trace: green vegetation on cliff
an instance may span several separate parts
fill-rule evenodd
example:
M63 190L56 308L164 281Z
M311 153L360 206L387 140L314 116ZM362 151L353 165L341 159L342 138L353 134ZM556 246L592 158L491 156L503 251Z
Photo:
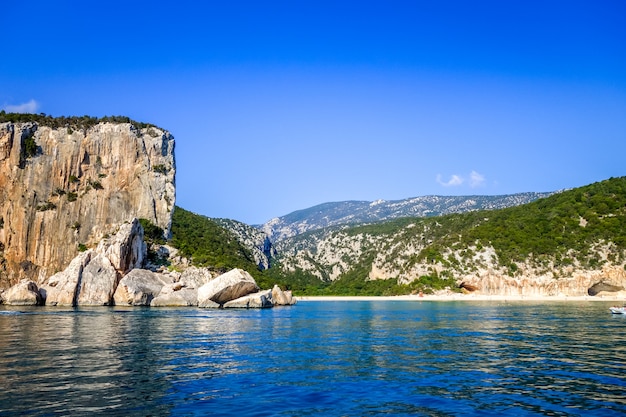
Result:
M172 217L172 237L171 244L179 250L183 256L190 258L195 265L209 267L218 271L225 272L234 268L240 268L251 272L256 270L256 265L250 251L239 242L234 235L207 217L195 214L179 207L175 207Z

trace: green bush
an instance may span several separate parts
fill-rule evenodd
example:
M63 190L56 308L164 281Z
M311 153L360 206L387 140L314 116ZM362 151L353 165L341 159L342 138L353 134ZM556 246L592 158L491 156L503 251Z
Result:
M23 154L25 159L27 159L33 157L37 155L39 151L39 147L36 142L34 138L34 134L32 133L31 133L24 139L23 144Z
M153 166L153 171L157 173L164 174L164 175L168 173L168 170L166 166L161 164L158 164Z
M150 244L154 243L159 244L164 244L166 243L163 229L155 225L149 220L144 218L140 218L139 221L142 226L144 230L144 240Z
M46 211L56 209L56 205L54 203L50 202L46 202L46 203L39 205L36 208L37 211Z
M100 190L104 189L100 181L96 181L90 180L88 182L89 186L94 187L92 188L96 190Z

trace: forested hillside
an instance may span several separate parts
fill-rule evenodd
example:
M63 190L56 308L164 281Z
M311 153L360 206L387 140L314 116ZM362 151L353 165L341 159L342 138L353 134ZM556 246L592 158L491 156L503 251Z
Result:
M235 236L227 230L205 216L198 215L176 206L172 218L172 235L171 244L179 250L183 256L190 258L195 265L210 267L223 272L235 268L241 268L247 270L256 270L256 265L251 252L239 242Z
M266 271L262 271L252 249L243 244L239 239L239 235L220 225L231 223L222 219L217 221L204 216L196 214L176 206L172 217L172 237L169 243L180 251L181 255L191 260L193 265L207 267L219 273L225 272L234 268L239 268L247 271L254 277L259 285L264 288L270 288L275 284L279 284L284 288L291 288L288 283L283 277L268 275Z
M340 226L305 233L277 243L277 255L268 271L259 271L249 250L239 243L233 234L220 227L217 223L177 208L173 220L173 243L197 263L224 268L237 266L248 270L265 284L277 283L293 290L298 294L367 294L371 295L398 294L447 288L457 291L459 282L496 276L514 278L555 280L571 278L577 274L601 270L606 266L624 268L626 261L626 177L620 177L552 195L525 205L498 210L482 211L425 218L406 218L359 226Z
M571 277L577 272L598 270L607 265L624 266L626 245L626 177L609 180L557 194L522 206L492 211L483 211L419 219L407 218L372 225L327 229L298 236L278 244L277 268L286 276L315 276L323 283L320 288L340 293L385 289L390 292L407 290L390 284L410 284L414 287L455 287L460 280L493 273L511 277L526 276L549 276L554 279Z

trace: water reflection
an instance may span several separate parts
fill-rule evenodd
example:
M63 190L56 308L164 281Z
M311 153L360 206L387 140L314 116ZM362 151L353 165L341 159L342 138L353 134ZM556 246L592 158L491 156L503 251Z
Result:
M626 412L625 387L626 350L625 321L611 317L603 303L558 304L455 302L376 302L302 303L296 307L265 310L140 309L106 308L0 310L0 415L35 415L108 413L115 415L199 415L216 414L273 415L363 415L367 414L456 415L470 414L493 415L619 415Z

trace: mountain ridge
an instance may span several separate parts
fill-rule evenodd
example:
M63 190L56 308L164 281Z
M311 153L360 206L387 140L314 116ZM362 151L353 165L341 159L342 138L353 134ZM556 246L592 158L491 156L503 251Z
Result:
M338 225L371 223L405 217L427 217L472 211L498 209L525 204L538 199L547 197L560 191L553 192L529 192L501 195L491 195L445 196L435 195L412 197L399 200L383 200L367 201L353 200L323 203L278 217L272 219L262 225L255 226L265 232L271 242L278 242L305 232Z

